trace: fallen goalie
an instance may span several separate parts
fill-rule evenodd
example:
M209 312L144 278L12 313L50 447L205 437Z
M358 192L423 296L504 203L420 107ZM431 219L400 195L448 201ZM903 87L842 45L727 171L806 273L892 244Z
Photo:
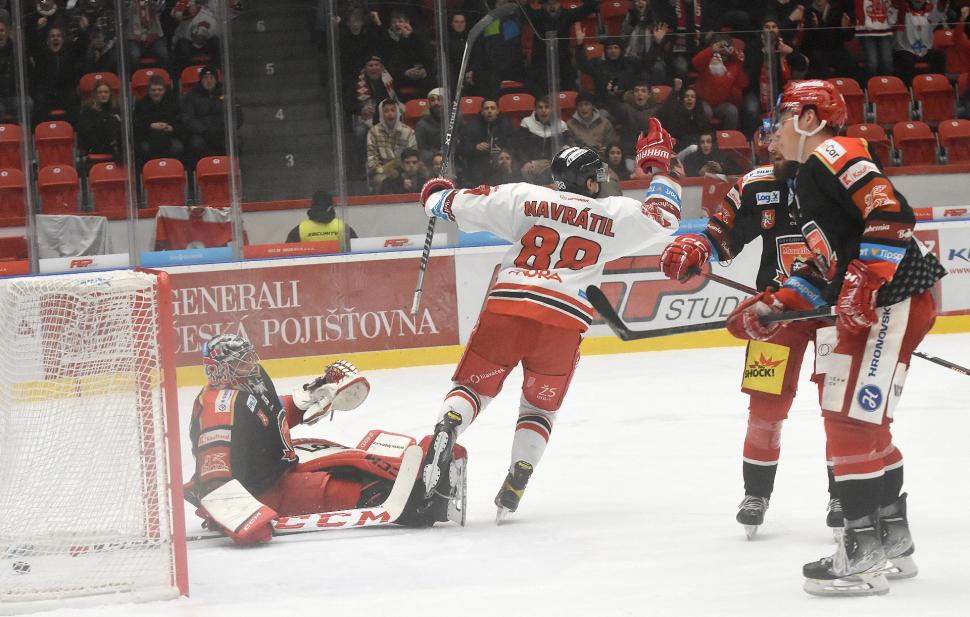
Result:
M355 449L321 439L291 440L290 427L301 423L313 424L337 411L355 409L367 398L371 384L346 360L327 365L325 374L287 395L279 396L250 342L239 335L223 334L210 339L201 349L208 382L195 400L189 434L196 466L192 479L184 487L185 499L195 506L206 527L227 534L237 545L267 542L276 534L390 523L423 528L438 522L453 521L464 525L466 451L457 445L450 491L425 501L423 488L415 479L431 438L426 436L420 443L408 436L376 430L369 432Z

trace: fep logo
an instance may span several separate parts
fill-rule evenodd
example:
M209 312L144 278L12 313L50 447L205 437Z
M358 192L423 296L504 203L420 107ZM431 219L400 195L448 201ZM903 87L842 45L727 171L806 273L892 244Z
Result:
M78 259L74 260L71 260L69 268L85 268L89 266L94 263L94 259Z
M392 238L386 240L384 244L385 247L397 247L405 245L410 241L406 238L401 239L397 238Z

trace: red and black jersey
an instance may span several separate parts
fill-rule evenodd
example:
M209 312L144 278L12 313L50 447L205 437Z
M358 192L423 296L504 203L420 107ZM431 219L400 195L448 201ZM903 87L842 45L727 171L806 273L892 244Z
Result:
M932 287L947 272L932 253L922 251L913 237L915 216L905 197L896 192L892 184L873 160L864 139L837 137L824 141L800 167L795 185L795 216L811 252L815 272L810 277L803 268L800 276L811 281L821 292L822 299L831 304L836 303L849 262L857 259L888 281L879 290L876 306L888 306L914 296Z
M740 178L711 217L704 233L716 251L718 259L723 261L734 259L746 245L760 236L763 240L763 248L756 284L759 291L771 287L778 288L789 277L792 266L799 262L810 260L811 255L800 230L792 214L794 198L786 182L775 177L773 165L758 167Z
M197 500L230 479L236 479L255 497L274 485L286 470L298 462L290 437L285 408L271 380L260 365L257 376L247 380L246 390L204 388L195 400L190 427L190 435L196 467L191 485Z

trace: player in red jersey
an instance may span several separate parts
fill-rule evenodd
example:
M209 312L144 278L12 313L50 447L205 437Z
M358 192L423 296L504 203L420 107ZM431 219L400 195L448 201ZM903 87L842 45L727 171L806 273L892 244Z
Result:
M915 577L914 548L906 514L906 494L902 493L903 457L891 438L890 424L904 384L912 352L932 326L937 313L930 289L946 273L934 255L913 238L915 219L912 208L873 161L865 140L837 136L848 115L845 102L833 85L823 81L805 81L787 87L773 116L773 138L769 149L800 163L795 183L795 217L813 257L794 271L778 292L764 292L742 303L728 319L728 330L740 338L766 340L781 326L760 324L758 315L793 309L798 310L829 304L835 305L837 326L817 330L816 374L827 441L845 521L845 530L835 555L804 565L805 591L815 595L875 595L889 592L888 578Z

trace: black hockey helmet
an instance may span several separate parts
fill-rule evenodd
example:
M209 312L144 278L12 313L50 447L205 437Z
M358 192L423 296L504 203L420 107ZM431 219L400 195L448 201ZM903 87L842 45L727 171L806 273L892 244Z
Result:
M256 369L244 371L240 369L243 364L257 365L260 360L251 343L245 337L229 333L217 335L204 343L201 350L205 372L210 385L215 388L226 388L239 389Z
M551 162L551 173L556 188L590 197L595 197L600 193L591 194L587 186L587 180L592 179L601 184L609 180L609 170L607 166L593 150L587 148L571 147L558 152Z

